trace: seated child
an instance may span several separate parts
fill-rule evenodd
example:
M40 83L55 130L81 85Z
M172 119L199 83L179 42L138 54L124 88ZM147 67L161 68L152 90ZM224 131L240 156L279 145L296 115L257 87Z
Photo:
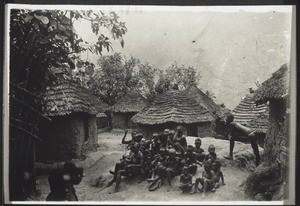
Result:
M197 160L196 154L192 151L194 151L194 147L192 145L188 145L186 152L184 156L185 164L189 169L189 171L191 174L195 174L197 170L197 164L196 166Z
M182 193L187 193L191 191L192 187L192 176L193 175L189 174L189 170L188 167L184 167L182 171L183 174L180 177L180 183L181 183L179 187L182 191Z
M204 161L206 155L205 154L204 150L201 148L202 142L200 138L197 138L195 141L194 153L196 153L198 164L202 165L200 163Z
M212 190L213 193L219 186L220 178L222 181L222 185L225 185L224 180L223 174L220 168L221 168L221 164L220 161L216 160L216 161L212 163L212 171L214 184L214 188Z
M208 195L206 194L209 190L210 192L214 187L213 175L211 171L211 162L204 162L204 170L201 178L197 178L195 182L195 188L193 192L190 193L193 194L197 192L199 183L201 184L202 188L199 190L204 192L203 193L202 198L204 198Z
M215 147L214 145L210 145L208 149L209 154L208 152L207 156L206 154L205 161L208 161L212 163L213 162L217 159L217 156L215 152Z

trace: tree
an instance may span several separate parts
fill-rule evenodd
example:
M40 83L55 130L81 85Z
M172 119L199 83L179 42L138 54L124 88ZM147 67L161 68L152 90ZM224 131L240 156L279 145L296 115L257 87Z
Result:
M142 63L139 59L132 57L128 59L122 57L120 53L115 53L112 55L102 56L98 61L99 68L95 70L95 74L91 77L91 88L95 95L97 95L101 100L110 105L113 105L127 93L133 89L138 89L142 95L143 95L147 98L151 98L154 94L154 80L156 73L157 69L147 63Z
M190 85L197 85L199 82L201 75L200 77L200 72L195 68L191 66L186 67L185 65L181 65L179 66L176 62L173 64L164 71L160 71L160 73L158 81L156 84L155 88L156 92L161 93L170 89L175 85L177 85L179 89L183 90L184 89L188 87Z
M125 62L123 58L120 53L115 53L112 55L102 56L98 61L99 68L98 68L93 76L92 90L101 100L110 105L113 105L133 87L137 85L137 81L133 78L132 73L133 68L136 64L136 62L133 58Z
M121 46L125 46L122 37L127 31L124 22L120 22L118 17L114 12L110 12L108 16L102 12L85 11L33 10L11 10L10 23L10 82L11 86L10 95L10 164L10 188L10 200L24 200L30 195L28 191L33 189L35 181L34 177L35 145L35 141L39 139L38 128L39 118L44 117L41 113L41 104L38 97L43 84L55 74L69 74L75 68L75 64L81 64L85 66L88 71L94 68L94 64L80 60L80 53L89 50L96 53L101 54L104 49L108 50L112 49L110 39L99 32L101 28L108 29L112 35L112 39L119 39ZM74 20L84 19L91 22L91 31L98 36L98 41L93 45L86 47L82 45L83 41L76 33L73 27ZM29 188L25 187L24 180L24 173L31 175L30 181Z

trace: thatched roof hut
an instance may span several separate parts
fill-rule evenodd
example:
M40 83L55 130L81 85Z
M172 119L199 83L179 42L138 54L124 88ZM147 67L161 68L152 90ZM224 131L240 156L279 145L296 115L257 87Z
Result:
M144 108L148 105L148 101L137 91L139 90L134 89L128 93L114 105L110 108L109 109L109 110L112 114L112 122L113 128L123 128L121 129L127 128L131 128L135 127L131 120L132 116L133 116Z
M247 94L245 98L243 98L241 102L233 109L232 113L234 116L235 122L239 123L246 126L250 126L250 122L257 117L262 114L265 114L268 109L268 105L266 104L256 105L256 104L253 98L254 93L249 93L251 94ZM267 123L268 122L264 123L267 124Z
M200 105L204 107L209 111L211 112L214 117L219 117L223 115L223 113L221 107L214 102L211 98L199 89L196 85L192 85L188 87L187 86L186 92L189 96L190 97L194 98Z
M288 93L289 85L289 79L288 68L287 64L285 64L281 66L279 70L272 74L272 77L271 77L264 82L263 82L261 87L257 89L253 98L259 104L265 103L266 102L270 100L281 99L287 97Z
M66 115L77 112L82 112L87 113L93 115L103 112L108 108L107 104L102 102L87 89L83 87L76 82L72 80L63 79L61 78L45 88L45 90L42 94L43 104L43 111L45 115L50 116L61 116Z
M117 112L126 113L137 112L141 111L144 107L146 107L148 103L146 99L135 89L129 92L114 105L110 108L110 111L114 113L119 113Z
M266 177L265 172L267 167L271 172L269 176L273 175L270 179L267 175L267 185L270 185L264 190L269 190L269 188L276 188L277 185L282 185L273 191L273 195L272 199L286 199L288 194L289 184L288 178L289 148L288 150L290 140L289 135L289 110L288 112L289 104L289 68L287 64L284 64L268 79L255 91L253 99L255 100L258 105L268 102L269 104L268 126L264 146L264 167L266 168L256 170L253 174L257 178L257 182L265 181ZM248 177L247 181L253 179L253 175ZM249 191L253 188L248 187ZM255 187L253 191L257 190ZM278 174L275 176L272 174Z
M96 114L106 111L107 104L103 103L86 89L74 81L62 78L60 78L52 82L46 87L41 95L44 104L42 108L45 115L51 118L51 122L41 122L40 133L43 140L37 144L37 161L46 162L68 161L72 159L85 157L88 150L96 150L97 146L97 129Z
M189 97L185 91L171 90L165 93L157 95L154 99L151 105L135 115L132 119L133 122L148 128L152 126L151 130L162 130L168 127L174 127L179 124L186 125L187 132L189 136L189 130L192 136L198 136L202 132L202 136L210 136L211 128L207 128L211 126L211 122L214 118L210 112L206 108L202 106L194 99ZM206 127L206 128L198 129L201 124Z

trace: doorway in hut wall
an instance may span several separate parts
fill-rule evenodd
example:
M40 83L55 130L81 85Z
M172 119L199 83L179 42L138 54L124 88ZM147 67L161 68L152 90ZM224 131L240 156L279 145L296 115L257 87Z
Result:
M186 130L187 128L187 136L191 136L198 137L198 129L196 124L190 124L192 125L187 125Z

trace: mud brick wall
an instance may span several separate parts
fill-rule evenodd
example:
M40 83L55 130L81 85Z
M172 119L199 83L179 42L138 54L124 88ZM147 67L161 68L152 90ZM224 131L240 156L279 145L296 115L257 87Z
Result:
M280 151L282 146L287 146L288 140L288 120L286 103L284 99L280 99L282 100L271 100L269 104L270 109L268 130L266 135L264 148L265 160L270 166L279 156Z
M204 123L199 123L198 126L198 136L202 138L203 137L212 137L212 133L214 126L214 124L210 122L202 122Z
M113 128L123 129L130 128L136 128L136 126L131 120L132 116L133 116L137 113L113 113L112 116L112 124Z
M84 113L74 113L74 114L58 117L53 117L51 122L43 122L40 133L43 141L37 143L36 158L38 162L52 162L67 161L76 158L81 158L83 153L84 147L85 142L88 150L93 150L96 148L97 140L97 132L96 117L92 117Z

